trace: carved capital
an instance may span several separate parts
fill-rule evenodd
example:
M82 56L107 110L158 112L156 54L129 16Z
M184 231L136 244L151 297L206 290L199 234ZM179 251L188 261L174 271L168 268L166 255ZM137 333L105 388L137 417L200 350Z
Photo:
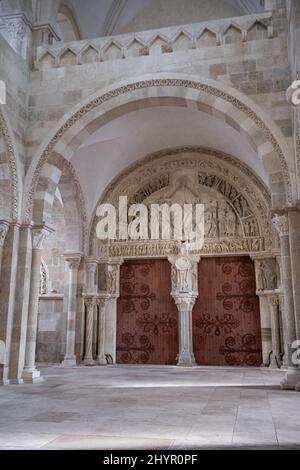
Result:
M94 296L85 296L84 298L84 302L87 309L89 310L93 310L97 304L97 298Z
M0 247L3 247L5 239L7 235L9 227L9 223L7 221L1 220L0 221Z
M289 226L288 217L285 215L281 215L275 214L273 218L272 217L272 222L277 232L280 237L287 236L289 235Z
M188 312L192 311L194 305L196 300L196 296L187 294L186 295L182 294L172 294L179 312Z
M86 270L88 274L95 274L97 270L97 262L93 262L90 261L86 262Z
M100 311L104 309L105 309L107 302L109 298L109 296L107 295L102 295L104 296L99 296L96 298L96 302L100 310Z
M46 226L36 226L32 228L32 248L34 249L41 250L44 248L45 242L48 236L54 232L54 229Z
M66 264L67 263L70 270L78 270L82 258L82 254L80 253L67 253L63 256L65 257Z
M272 308L277 308L279 304L279 299L278 295L270 295L268 298L270 304Z

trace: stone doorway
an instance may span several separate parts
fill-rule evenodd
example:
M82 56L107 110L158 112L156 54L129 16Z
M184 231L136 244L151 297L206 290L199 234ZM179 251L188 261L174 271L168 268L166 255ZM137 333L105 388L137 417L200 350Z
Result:
M193 339L195 359L198 365L235 366L260 366L262 362L261 332L259 306L259 300L256 295L254 263L248 256L237 256L235 257L212 257L202 258L198 266L199 294L193 310Z
M171 266L167 259L144 259L142 260L130 260L124 262L120 269L120 295L117 306L117 363L130 364L148 364L175 365L178 352L178 314L176 305L170 294L171 288Z

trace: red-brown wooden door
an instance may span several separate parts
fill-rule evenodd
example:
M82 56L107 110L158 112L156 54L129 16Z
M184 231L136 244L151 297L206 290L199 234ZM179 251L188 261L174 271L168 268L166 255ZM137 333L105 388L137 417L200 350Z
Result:
M202 365L248 366L258 366L262 363L260 318L258 297L256 297L254 264L250 257L202 258L199 264L199 295L193 310L193 334L194 352L197 364Z
M171 270L170 263L166 260L156 259L154 260L133 260L127 261L121 266L120 275L120 296L118 300L117 317L117 363L130 364L167 364L172 365L176 363L176 357L178 353L178 317L177 308L174 301L170 295L171 287Z

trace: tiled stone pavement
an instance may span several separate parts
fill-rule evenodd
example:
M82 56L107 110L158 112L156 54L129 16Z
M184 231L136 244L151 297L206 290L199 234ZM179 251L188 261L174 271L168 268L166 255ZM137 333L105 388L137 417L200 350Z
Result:
M300 447L300 393L280 390L279 384L284 372L259 369L198 367L193 369L155 366L114 366L105 368L101 367L68 369L49 367L41 370L47 381L36 385L14 385L0 388L0 449L188 449L242 447L249 448Z

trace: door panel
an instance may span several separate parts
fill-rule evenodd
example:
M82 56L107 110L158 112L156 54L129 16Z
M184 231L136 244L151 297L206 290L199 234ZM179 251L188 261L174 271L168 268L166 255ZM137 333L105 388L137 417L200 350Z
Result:
M171 270L170 263L166 260L133 260L127 261L121 266L120 275L120 296L118 300L117 321L117 362L128 364L175 364L178 351L178 317L176 305L170 294L171 288Z
M199 295L193 310L193 331L194 353L198 365L258 366L262 363L261 346L261 336L259 306L259 300L256 296L254 262L248 257L226 257L222 258L202 258L199 264Z

